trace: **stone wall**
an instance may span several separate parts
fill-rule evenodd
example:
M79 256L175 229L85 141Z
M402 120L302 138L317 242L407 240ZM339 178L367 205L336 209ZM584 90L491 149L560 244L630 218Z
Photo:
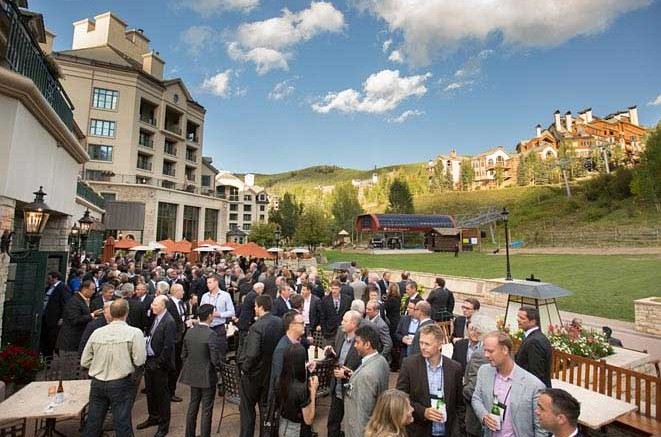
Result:
M635 320L635 327L636 331L655 336L661 337L661 297L649 297L649 298L634 300Z
M15 208L15 200L0 196L0 235L6 230L12 231L13 227ZM10 260L9 254L1 253L0 256L0 339L2 336L2 324L5 298L6 294L6 284L8 276Z

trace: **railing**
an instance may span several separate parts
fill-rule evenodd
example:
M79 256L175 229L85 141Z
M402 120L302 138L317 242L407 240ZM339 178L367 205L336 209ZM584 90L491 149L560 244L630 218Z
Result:
M164 153L172 156L176 156L177 155L177 151L176 147L173 146L166 143L164 147Z
M169 176L174 177L176 176L176 172L174 168L170 169L166 168L163 168L163 174Z
M156 122L155 118L151 115L147 114L142 114L141 112L140 117L140 121L141 121L150 125L155 126L156 126Z
M187 141L194 143L198 143L199 142L199 138L194 134L189 133L186 137Z
M143 139L145 140L139 140L139 146L147 148L153 149L153 140L147 139Z
M78 197L80 197L95 206L101 209L105 208L104 207L104 198L98 194L90 187L82 181L78 180L77 184L76 193Z
M607 364L605 360L596 361L591 359L565 353L554 349L552 361L552 378L557 379L636 405L640 414L644 416L658 419L661 408L661 378L632 370Z
M143 185L173 189L193 193L202 194L202 190L190 182L186 182L182 183L167 179L144 175L126 174L114 174L110 176L100 179L95 180L91 179L86 179L87 181L94 182L110 182L118 184ZM169 186L163 186L164 184ZM213 194L210 195L214 197Z
M165 130L176 134L180 136L182 132L181 128L175 125L166 125L165 128Z
M186 155L186 160L192 162L196 162L196 155L195 153L191 153L187 152Z
M68 129L73 130L73 105L58 80L52 72L48 65L48 61L22 20L19 9L12 1L0 0L0 13L6 16L10 24L10 29L5 59L10 69L31 79Z
M151 171L152 171L152 163L150 162L146 162L138 161L137 164L137 168L142 170Z

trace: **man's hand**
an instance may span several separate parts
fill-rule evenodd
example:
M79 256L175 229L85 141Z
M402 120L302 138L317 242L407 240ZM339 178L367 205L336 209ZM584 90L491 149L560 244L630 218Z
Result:
M489 430L493 431L497 431L499 427L498 421L493 417L489 414L486 414L483 419L483 423Z
M321 331L321 326L317 326L316 329L316 331Z
M433 422L444 422L445 420L445 416L438 410L434 408L429 407L425 409L424 414L425 419L426 419Z
M408 335L402 338L402 343L406 344L407 345L412 345L414 337L412 335Z

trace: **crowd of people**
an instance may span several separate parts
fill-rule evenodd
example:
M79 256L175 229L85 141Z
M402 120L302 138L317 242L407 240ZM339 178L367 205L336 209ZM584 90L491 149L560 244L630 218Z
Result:
M442 277L435 280L436 287L424 295L406 271L397 281L391 280L391 272L375 273L355 268L339 273L328 283L313 269L290 270L243 257L206 266L166 255L139 268L131 258L119 257L106 264L85 263L74 268L66 285L57 272L50 272L44 298L41 351L44 356L78 353L92 380L89 413L82 435L99 437L107 412L111 410L117 435L133 436L132 408L143 379L149 414L136 429L156 428L155 437L169 435L172 402L184 401L177 391L177 382L190 386L185 437L210 436L213 407L218 388L223 389L218 370L230 362L237 367L240 380L240 436L268 435L312 437L319 383L316 360L309 358L308 348L321 346L324 359L333 361L329 387L330 402L326 426L329 436L474 436L515 437L542 436L568 437L577 435L578 402L564 391L550 388L551 345L541 330L538 309L522 306L516 319L525 336L515 355L511 337L495 329L496 322L480 312L480 301L469 297L461 303L461 316L454 316L455 299ZM452 358L442 354L444 343L452 343ZM398 372L395 387L389 389L391 372ZM451 338L445 328L451 324ZM234 347L228 346L228 334Z

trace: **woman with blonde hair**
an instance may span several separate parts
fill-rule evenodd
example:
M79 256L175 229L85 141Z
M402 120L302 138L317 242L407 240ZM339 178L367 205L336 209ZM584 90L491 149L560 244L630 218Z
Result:
M395 389L390 389L383 392L379 397L376 404L371 418L367 425L364 435L366 437L407 437L406 426L413 422L413 408L410 403L409 397L405 392Z

